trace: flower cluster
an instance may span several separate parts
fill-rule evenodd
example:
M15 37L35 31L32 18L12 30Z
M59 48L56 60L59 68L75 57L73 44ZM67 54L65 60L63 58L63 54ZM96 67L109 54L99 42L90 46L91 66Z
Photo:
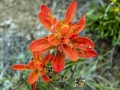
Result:
M76 24L71 23L74 17L76 10L77 6L77 2L74 0L68 7L67 9L63 20L56 20L56 18L51 11L46 5L42 5L40 8L40 12L38 13L38 17L40 21L43 25L43 26L47 28L51 33L49 36L35 40L30 44L29 48L32 52L37 51L41 52L42 54L46 52L47 52L52 49L56 50L56 53L52 60L52 66L54 70L54 71L59 72L63 70L64 69L65 61L65 56L66 56L72 61L77 61L79 57L86 58L95 57L98 55L93 51L94 47L94 44L89 38L82 36L77 35L83 30L86 24L85 19L85 15L83 15L81 19L80 18Z
M16 64L12 66L12 69L17 70L32 70L32 71L28 77L28 82L29 84L33 84L33 87L35 83L36 84L37 79L38 81L38 79L40 75L45 82L50 82L49 76L48 78L46 75L46 67L45 67L50 61L52 57L52 54L47 54L45 58L42 60L42 55L38 52L33 52L33 60L31 61L27 64ZM37 90L35 88L37 87L35 86L33 90Z
M29 76L28 79L28 83L30 84L34 84L37 80L39 76L41 76L45 82L49 82L50 80L46 75L46 70L45 66L50 62L52 62L52 67L55 72L60 72L64 69L65 63L65 59L67 55L67 58L74 62L78 60L78 58L85 58L96 57L97 55L97 54L94 50L94 43L88 37L84 36L79 36L79 34L84 28L86 24L85 17L85 15L82 16L82 18L80 18L76 24L73 24L72 21L76 12L77 4L76 0L73 0L68 7L65 13L64 19L62 20L57 20L56 18L51 11L46 5L42 5L40 8L40 12L38 13L38 17L40 21L46 29L48 29L51 33L50 35L43 38L40 38L35 40L30 44L29 49L33 54L33 60L28 63L27 65L21 64L16 64L11 67L15 70L26 70L31 69L32 71ZM54 55L50 54L50 50L56 51ZM46 55L46 57L43 59L42 60L42 55ZM47 55L46 54L47 52Z

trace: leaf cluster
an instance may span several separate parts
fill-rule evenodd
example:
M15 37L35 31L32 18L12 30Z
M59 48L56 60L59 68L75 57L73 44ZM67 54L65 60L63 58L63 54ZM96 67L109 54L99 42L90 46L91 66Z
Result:
M103 5L98 6L100 5L98 5L95 7L92 6L90 11L88 12L87 13L87 27L89 33L90 31L93 35L97 35L95 37L96 42L99 39L104 39L109 41L113 44L111 45L120 45L120 29L119 31L120 23L120 13L119 8L120 10L120 4L113 2L112 2L108 5L107 6L104 2ZM117 11L115 10L117 7Z

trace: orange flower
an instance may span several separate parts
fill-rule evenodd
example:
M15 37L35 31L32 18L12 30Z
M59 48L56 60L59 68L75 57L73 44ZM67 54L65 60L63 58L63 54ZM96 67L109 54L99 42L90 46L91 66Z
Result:
M33 52L33 58L35 58L26 65L27 64L16 64L12 66L12 69L17 70L32 70L32 71L29 76L28 78L28 82L29 84L33 84L33 88L35 88L32 90L37 90L35 89L36 87L36 82L38 79L40 75L45 82L50 82L50 80L46 75L46 70L45 65L46 65L50 62L52 55L50 54L47 55L44 59L43 61L42 58L41 54L37 52Z
M29 49L32 51L39 51L44 53L45 52L49 50L53 47L56 47L57 52L52 61L52 64L54 71L59 72L62 70L63 70L65 63L65 55L72 61L77 61L78 59L78 57L88 58L92 57L96 57L97 56L96 52L93 51L94 47L94 44L89 38L81 36L78 36L78 32L79 34L84 28L86 24L85 17L85 15L83 15L81 19L75 24L72 23L72 21L74 17L76 11L77 5L77 4L76 0L73 0L73 2L71 2L67 9L63 20L59 20L57 21L55 17L50 10L46 5L42 5L41 8L41 10L38 15L40 21L46 28L52 32L49 36L42 39L38 39L32 42L30 45Z

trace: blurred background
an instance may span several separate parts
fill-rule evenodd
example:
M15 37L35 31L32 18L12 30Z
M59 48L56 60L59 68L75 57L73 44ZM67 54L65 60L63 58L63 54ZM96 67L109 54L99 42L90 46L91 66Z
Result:
M95 49L99 56L95 59L91 58L90 60L85 60L85 62L80 61L74 64L66 64L71 67L69 71L66 70L62 72L60 79L54 82L54 85L58 88L55 90L112 90L120 90L120 34L120 0L113 2L109 0L76 0L78 3L76 14L73 23L76 23L79 18L84 14L86 14L86 18L87 24L85 29L80 34L80 35L89 34L93 34L90 37L95 43L96 46ZM45 36L49 34L49 33L42 25L39 21L37 15L39 11L39 9L42 4L46 4L51 10L57 18L58 19L62 19L66 10L68 5L69 5L72 0L0 0L0 90L32 90L30 85L27 84L27 81L20 86L20 87L16 89L14 88L27 78L27 76L26 72L14 71L9 68L10 65L18 63L28 63L31 58L30 52L28 49L29 44L34 40ZM50 88L44 83L42 82L38 84L38 90L50 90ZM66 78L67 75L67 80Z

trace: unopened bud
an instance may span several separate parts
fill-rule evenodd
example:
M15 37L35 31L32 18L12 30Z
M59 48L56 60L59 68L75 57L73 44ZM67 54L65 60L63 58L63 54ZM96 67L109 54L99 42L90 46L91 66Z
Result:
M119 8L115 8L114 11L114 12L118 13L116 12L119 12Z

